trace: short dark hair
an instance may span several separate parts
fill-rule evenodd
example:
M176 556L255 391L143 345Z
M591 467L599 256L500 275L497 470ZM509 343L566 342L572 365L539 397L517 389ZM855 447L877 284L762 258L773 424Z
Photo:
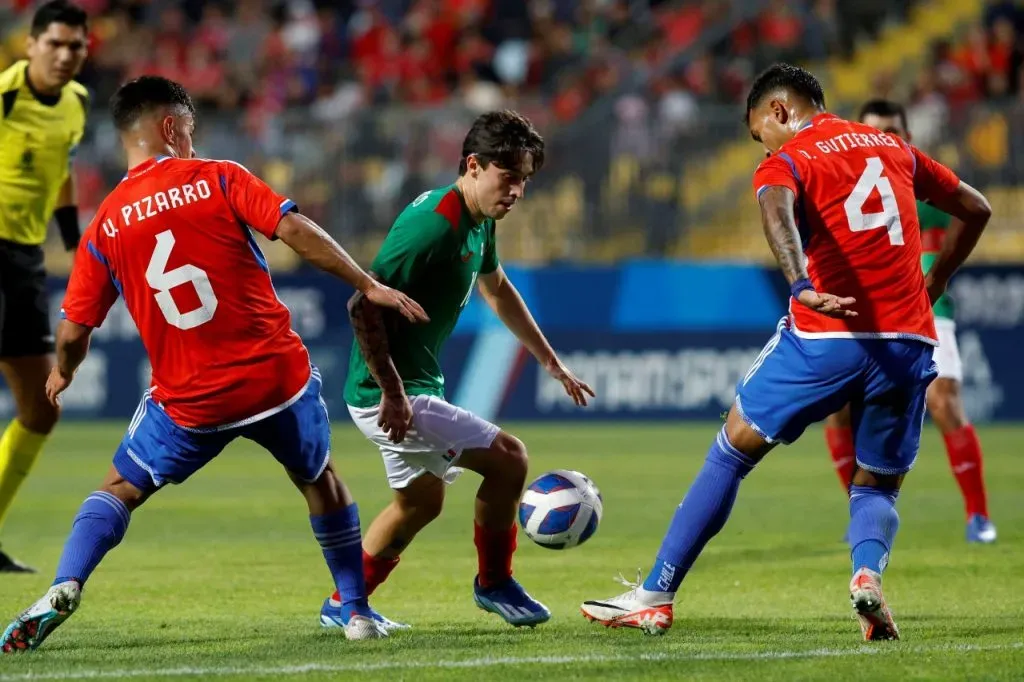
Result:
M194 115L195 109L190 96L183 86L171 80L156 76L141 76L121 86L111 98L110 105L116 127L122 132L130 128L143 116L161 107L173 108L177 107L186 110Z
M888 118L895 117L899 118L904 131L908 131L908 124L906 110L902 104L891 100L879 99L874 99L865 103L861 108L858 115L858 121L863 121L866 116L871 115Z
M825 97L821 84L811 73L804 69L787 63L777 63L768 68L757 77L752 85L747 99L745 121L749 123L749 113L758 106L767 95L779 89L786 89L804 98L819 109L825 109Z
M88 16L84 9L73 3L66 0L52 0L40 6L33 17L30 32L33 37L37 37L46 31L51 24L55 23L67 25L73 27L80 27L87 30Z
M534 172L540 169L544 162L544 140L526 117L514 111L505 110L484 113L476 118L464 140L459 169L459 176L466 174L468 157L474 154L485 169L491 162L504 169L519 169L526 154L531 154Z

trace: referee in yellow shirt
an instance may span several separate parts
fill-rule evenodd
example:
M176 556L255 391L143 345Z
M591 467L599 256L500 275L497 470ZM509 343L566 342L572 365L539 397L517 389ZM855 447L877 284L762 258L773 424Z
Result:
M17 414L0 437L0 529L19 488L27 476L59 418L59 410L48 403L43 389L54 360L54 341L50 327L42 249L51 215L55 218L67 250L75 249L80 238L74 181L71 166L76 149L83 136L89 97L85 87L74 81L87 55L87 15L81 8L65 0L55 0L42 5L34 15L27 43L27 57L0 74L0 255L0 368L16 403ZM0 550L0 572L29 572L33 571Z

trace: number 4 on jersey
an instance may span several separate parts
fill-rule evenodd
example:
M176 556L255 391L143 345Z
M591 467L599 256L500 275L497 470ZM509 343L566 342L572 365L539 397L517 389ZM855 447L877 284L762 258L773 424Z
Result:
M891 245L904 245L903 229L896 198L889 179L882 175L884 169L880 157L867 158L867 166L844 205L851 231L857 232L886 227ZM863 213L863 207L874 190L877 190L882 202L882 211L878 213Z
M166 267L175 242L175 238L170 230L166 230L156 235L157 243L146 272L146 279L149 286L156 290L155 298L167 322L177 328L184 330L192 329L210 321L215 313L218 303L208 276L205 271L193 265L183 265L167 272ZM189 283L195 287L201 306L186 313L180 312L170 292L173 287Z

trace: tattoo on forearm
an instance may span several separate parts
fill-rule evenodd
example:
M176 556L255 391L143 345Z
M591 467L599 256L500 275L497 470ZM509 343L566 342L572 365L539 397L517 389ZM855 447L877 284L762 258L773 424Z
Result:
M804 256L794 214L794 195L788 188L772 186L766 189L762 194L759 200L761 208L764 233L771 249L785 277L790 284L807 276Z
M349 314L355 337L359 345L362 355L379 386L386 392L401 390L402 383L389 352L388 338L382 311L360 292L356 292L349 302Z

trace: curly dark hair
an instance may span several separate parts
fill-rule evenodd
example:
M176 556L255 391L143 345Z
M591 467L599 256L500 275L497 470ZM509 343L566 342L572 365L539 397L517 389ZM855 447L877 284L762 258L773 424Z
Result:
M811 73L804 69L787 63L777 63L768 68L757 77L752 85L747 99L745 121L749 121L750 112L760 104L766 96L775 91L782 89L788 90L804 98L814 106L820 109L825 109L825 97L821 84Z
M121 131L128 130L143 116L160 107L178 108L195 115L195 107L187 91L178 83L165 78L154 76L142 76L121 86L111 99L110 105L116 127Z
M502 169L519 169L525 154L531 154L534 172L540 169L544 161L544 140L526 117L514 111L506 110L483 113L475 120L464 140L458 175L465 175L467 168L467 158L474 154L485 169L492 162Z

